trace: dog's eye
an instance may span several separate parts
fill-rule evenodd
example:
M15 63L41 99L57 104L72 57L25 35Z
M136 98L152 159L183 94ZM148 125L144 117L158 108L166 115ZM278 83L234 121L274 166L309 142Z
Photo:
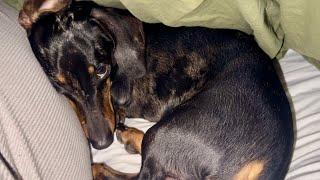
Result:
M99 79L102 79L108 77L110 75L111 67L109 64L100 63L97 67L96 69L96 73Z

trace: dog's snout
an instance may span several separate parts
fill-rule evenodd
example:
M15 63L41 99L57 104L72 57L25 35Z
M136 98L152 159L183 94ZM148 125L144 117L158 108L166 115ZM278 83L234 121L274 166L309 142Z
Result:
M111 145L114 139L114 134L112 129L107 121L103 116L101 111L97 110L90 110L88 114L87 115L87 120L89 139L90 142L95 149L102 149L106 148Z
M104 149L110 146L113 142L114 138L112 133L110 132L112 131L107 131L111 133L103 134L99 135L101 136L97 136L93 135L93 137L90 137L89 140L91 144L94 148L99 150Z

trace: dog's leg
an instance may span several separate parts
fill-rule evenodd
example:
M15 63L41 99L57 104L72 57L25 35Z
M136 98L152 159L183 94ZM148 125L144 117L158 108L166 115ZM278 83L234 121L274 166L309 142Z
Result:
M120 127L124 125L125 121L126 113L125 114L125 109L121 107L117 107L116 110L116 115L115 113L116 119L117 127Z
M135 128L129 127L126 126L122 124L122 125L117 127L116 133L117 139L120 143L124 144L125 148L128 153L135 154L141 154L141 146L144 134L143 132Z
M117 74L113 80L113 83L111 87L111 93L113 102L115 106L119 106L119 107L128 105L129 104L131 100L132 86L130 81L126 75L121 74Z
M93 179L96 180L107 180L105 179L114 180L131 180L136 179L136 178L138 174L136 173L124 173L117 171L106 165L102 163L95 163L91 165L93 166L92 167Z

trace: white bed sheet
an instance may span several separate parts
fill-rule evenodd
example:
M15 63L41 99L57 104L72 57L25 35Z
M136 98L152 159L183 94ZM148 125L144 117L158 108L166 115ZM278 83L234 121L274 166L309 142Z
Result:
M310 64L301 56L295 52L290 50L285 57L280 63L293 103L296 117L296 129L297 127L295 150L289 171L286 180L320 180L320 71ZM122 145L116 141L107 149L98 151L93 149L92 152L94 162L104 162L115 169L125 172L139 172L141 159L140 155L132 155L127 153ZM135 127L144 131L151 127L154 123L152 123L142 119L129 119L125 122L129 126Z

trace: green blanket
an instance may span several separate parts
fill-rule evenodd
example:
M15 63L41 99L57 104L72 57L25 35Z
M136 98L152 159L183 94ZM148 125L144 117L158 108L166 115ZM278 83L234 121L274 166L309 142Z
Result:
M127 9L138 18L143 21L151 23L161 22L170 26L202 26L212 28L224 28L237 29L254 35L261 48L272 58L281 58L289 47L307 57L315 62L315 59L320 60L320 0L95 0L101 5ZM22 0L6 0L11 2L11 4L20 5Z

